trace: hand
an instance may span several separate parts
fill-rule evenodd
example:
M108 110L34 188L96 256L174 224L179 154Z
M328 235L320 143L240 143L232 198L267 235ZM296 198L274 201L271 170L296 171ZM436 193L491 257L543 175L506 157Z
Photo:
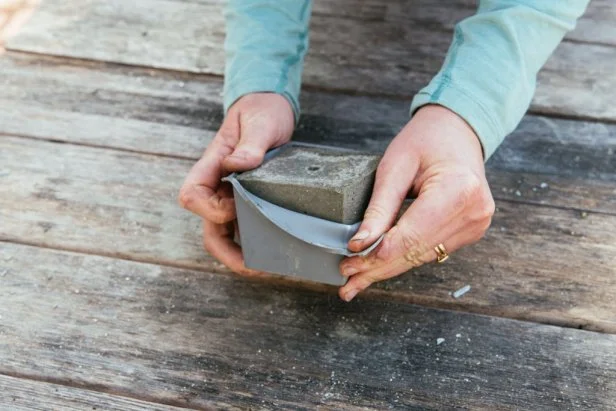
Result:
M288 101L280 95L269 93L253 93L240 98L229 110L218 132L200 160L191 169L180 191L179 201L182 206L203 218L203 247L212 255L236 273L244 275L255 275L260 273L245 267L241 249L233 240L236 229L236 215L232 189L228 183L221 183L221 178L233 172L244 171L258 167L263 161L265 153L270 149L282 145L290 140L294 127L294 114Z
M482 149L476 134L464 120L451 111L441 106L429 105L421 108L388 147L377 170L374 190L362 223L357 233L348 245L349 249L356 252L364 249L385 233L385 237L380 245L366 257L355 256L343 260L340 267L342 275L351 278L339 291L340 298L348 301L375 282L387 279L436 259L435 247L442 242L449 254L464 246L478 241L489 227L495 206L485 175ZM417 197L394 226L394 221L409 190Z

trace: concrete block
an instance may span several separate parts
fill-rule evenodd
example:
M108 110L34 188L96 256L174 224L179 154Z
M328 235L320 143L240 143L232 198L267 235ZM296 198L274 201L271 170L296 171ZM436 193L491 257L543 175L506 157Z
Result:
M290 145L282 148L280 152L257 169L239 174L237 178L248 191L265 200L288 209L324 219L345 224L352 224L361 220L371 195L377 166L380 159L380 155L342 151L321 147L294 146Z

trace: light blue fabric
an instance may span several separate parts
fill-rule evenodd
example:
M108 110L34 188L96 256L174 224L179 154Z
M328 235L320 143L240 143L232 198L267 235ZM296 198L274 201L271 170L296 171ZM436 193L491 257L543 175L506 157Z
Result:
M305 0L229 0L225 11L226 29L225 49L226 55L224 98L225 112L241 96L255 92L275 92L287 98L291 104L297 121L300 113L299 98L303 61L309 43L308 30L312 1Z
M415 96L411 105L411 114L425 104L437 104L447 107L465 119L480 137L486 161L507 135L514 130L529 106L534 93L537 73L567 32L571 30L588 5L589 0L480 0L477 13L456 24L452 42L443 66L430 83ZM311 6L310 0L229 0L226 11L227 35L225 43L226 57L224 103L226 111L240 96L259 91L274 92L285 96L292 105L297 121L300 111L298 96L300 90L303 59L308 47L308 28Z

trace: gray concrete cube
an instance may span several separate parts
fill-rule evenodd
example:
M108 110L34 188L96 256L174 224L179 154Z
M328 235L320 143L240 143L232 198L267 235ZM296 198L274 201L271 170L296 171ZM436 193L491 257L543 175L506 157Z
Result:
M290 146L283 147L279 153L256 169L239 174L237 178L246 189L262 199L291 210L328 220L351 225L361 220L371 195L377 166L380 159L380 155L342 151L321 147Z

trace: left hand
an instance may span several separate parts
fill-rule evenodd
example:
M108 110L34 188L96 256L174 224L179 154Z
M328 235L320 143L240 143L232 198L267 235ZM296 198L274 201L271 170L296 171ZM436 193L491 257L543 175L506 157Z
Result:
M289 141L294 129L294 115L291 105L284 96L273 93L254 93L243 96L232 105L214 139L209 145L201 159L194 165L181 188L178 200L182 206L203 218L203 243L205 250L236 273L247 276L261 275L261 273L246 267L240 246L235 243L236 221L235 202L230 184L221 182L221 178L232 172L244 171L258 167L262 162L267 151Z
M366 257L357 256L344 259L340 267L341 273L350 279L338 292L341 298L348 302L374 282L388 279L436 259L435 247L442 243L449 254L462 247L478 241L489 227L495 206L486 178L482 150L479 140L473 130L461 117L444 107L435 105L428 105L419 109L411 120L391 143L386 151L377 170L374 190L362 223L357 233L347 246L350 250L356 252L363 250L385 233L385 237L380 245ZM417 197L395 225L394 221L409 190Z

